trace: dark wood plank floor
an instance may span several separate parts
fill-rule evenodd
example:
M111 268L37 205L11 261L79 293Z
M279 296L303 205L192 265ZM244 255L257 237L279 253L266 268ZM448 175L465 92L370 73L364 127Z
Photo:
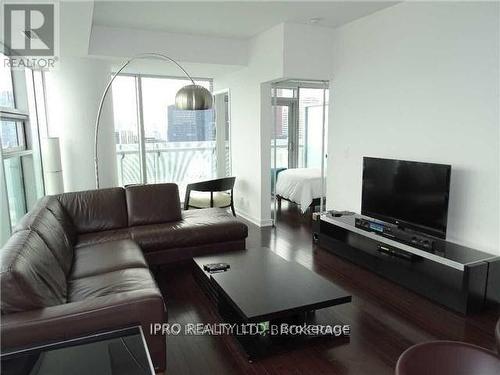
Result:
M466 317L456 314L372 273L312 245L310 219L300 215L294 207L283 203L281 216L276 228L262 228L249 224L249 237L247 241L247 248L266 246L287 260L296 261L339 285L351 293L353 297L352 303L321 310L322 318L351 325L351 335L349 343L340 345L333 339L315 341L286 353L272 356L249 364L230 336L167 336L167 374L337 374L374 375L393 374L397 359L404 350L415 343L439 339L467 341L494 351L494 326L500 314L499 308L491 308L479 314ZM155 274L166 301L170 323L220 322L212 306L192 277L190 264L170 268L162 268Z

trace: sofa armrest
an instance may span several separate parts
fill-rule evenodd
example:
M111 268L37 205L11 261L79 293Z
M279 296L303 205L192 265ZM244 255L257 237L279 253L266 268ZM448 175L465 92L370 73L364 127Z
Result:
M150 324L166 322L166 312L162 297L158 290L152 289L145 289L99 297L82 301L63 304L40 309L10 314L2 316L1 329L2 350L6 350L65 340L103 331L107 331L134 325L141 325L144 333L155 368L161 370L165 369L166 349L166 342L165 337L158 335L150 335Z

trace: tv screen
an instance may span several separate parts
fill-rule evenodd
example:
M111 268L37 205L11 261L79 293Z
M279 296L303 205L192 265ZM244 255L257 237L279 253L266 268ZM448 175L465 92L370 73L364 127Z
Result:
M436 236L442 238L446 237L448 203L449 199L449 189L451 169L451 165L425 163L409 161L364 157L363 162L362 213L364 215Z

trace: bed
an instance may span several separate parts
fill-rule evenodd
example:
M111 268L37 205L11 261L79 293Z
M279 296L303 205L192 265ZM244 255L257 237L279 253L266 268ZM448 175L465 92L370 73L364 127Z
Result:
M278 202L283 199L293 202L299 205L302 213L305 213L312 204L317 202L319 204L322 192L322 185L321 170L318 168L296 168L281 171L277 176L276 189L276 195Z

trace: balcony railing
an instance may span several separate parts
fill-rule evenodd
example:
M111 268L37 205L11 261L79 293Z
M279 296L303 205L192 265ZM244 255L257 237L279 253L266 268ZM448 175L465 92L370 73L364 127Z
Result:
M146 157L146 177L148 183L176 182L182 195L188 183L215 178L216 174L216 161L215 142L203 142L193 143L178 147L167 147L147 144ZM139 152L136 148L129 150L116 150L119 185L124 186L130 184L134 184L141 183L140 160Z

